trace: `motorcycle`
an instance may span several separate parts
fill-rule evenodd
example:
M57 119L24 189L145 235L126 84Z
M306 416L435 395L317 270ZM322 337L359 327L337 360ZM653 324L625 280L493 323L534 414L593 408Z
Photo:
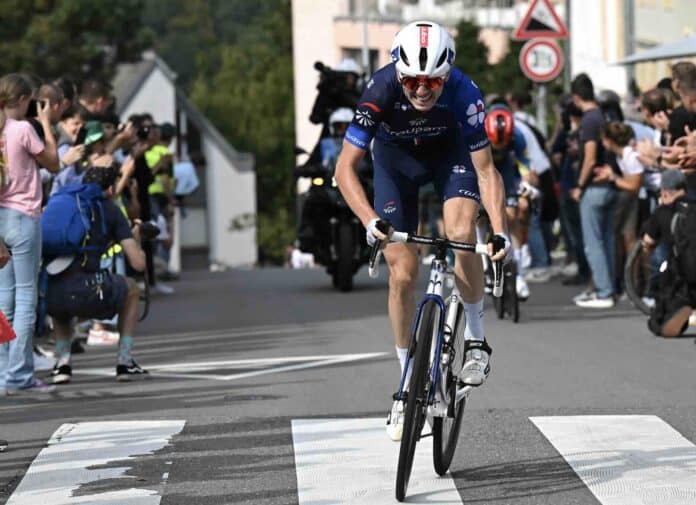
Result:
M358 218L352 212L338 188L332 174L322 166L313 164L297 167L296 175L311 178L311 186L303 203L298 238L300 250L313 254L316 262L324 266L332 279L333 286L344 293L353 289L353 277L360 267L369 261L370 251L365 236L365 230ZM369 198L372 199L371 180L361 171L359 176Z

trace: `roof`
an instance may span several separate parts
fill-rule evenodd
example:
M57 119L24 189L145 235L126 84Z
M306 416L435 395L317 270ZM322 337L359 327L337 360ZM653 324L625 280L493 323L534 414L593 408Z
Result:
M112 82L114 96L116 97L116 105L117 113L120 114L124 111L135 96L140 88L150 75L155 68L159 68L174 84L178 75L153 51L145 51L142 55L143 60L133 63L122 63L117 66L116 74Z
M670 59L677 59L696 55L696 36L690 36L673 42L664 44L636 53L614 63L616 65L629 65L643 62Z
M187 116L202 134L212 140L228 159L234 161L235 168L240 171L254 171L254 156L249 153L240 152L233 148L225 138L204 115L175 84L177 75L154 51L144 51L141 62L119 64L114 78L112 82L113 92L116 98L116 105L117 113L121 114L135 97L142 86L155 69L159 69L172 83L176 90L177 106L185 111Z

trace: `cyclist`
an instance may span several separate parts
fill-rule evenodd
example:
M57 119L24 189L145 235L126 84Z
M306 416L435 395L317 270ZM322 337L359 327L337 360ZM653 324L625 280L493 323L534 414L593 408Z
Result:
M347 203L365 226L368 244L387 239L392 230L415 232L418 224L418 188L432 180L442 201L445 232L450 240L469 242L475 241L475 224L480 200L488 212L494 234L489 245L489 253L494 262L505 258L510 246L506 224L504 187L499 173L495 168L484 126L485 108L481 93L472 80L452 65L455 55L454 43L447 31L436 23L422 21L408 24L397 33L391 49L392 62L376 72L368 82L346 135L336 170L336 181ZM459 378L463 383L476 386L484 382L490 370L490 348L486 342L483 327L483 264L474 254L456 253L455 279L461 292L467 319L464 364ZM390 273L388 309L402 371L406 362L415 308L414 297L418 266L415 244L389 243L384 252ZM374 170L374 207L368 200L356 174L356 168L363 158L371 142ZM387 432L393 440L400 440L403 426L403 402L396 396L387 423ZM388 220L393 227L387 234L380 231L381 220Z
M518 297L523 300L528 299L530 292L524 277L523 263L520 258L520 250L525 236L526 200L519 200L519 191L522 180L518 164L528 167L529 163L526 152L526 142L523 134L516 126L512 112L507 106L498 104L490 108L485 119L485 129L491 144L494 163L501 175L505 190L505 210L512 240L512 247L517 268L516 288Z

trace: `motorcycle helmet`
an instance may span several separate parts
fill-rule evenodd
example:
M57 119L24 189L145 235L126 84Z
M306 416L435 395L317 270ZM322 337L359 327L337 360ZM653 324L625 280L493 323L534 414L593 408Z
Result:
M455 57L455 48L453 40L449 33L437 23L426 21L416 21L405 26L396 35L391 48L391 55L397 70L401 75L414 77L418 76L435 77L445 77L450 70L451 65Z
M512 143L514 132L514 118L510 109L502 105L494 105L488 112L485 118L484 123L485 129L490 142L494 148L499 149L505 148Z
M342 107L337 109L330 115L329 120L329 129L332 136L336 135L335 123L345 123L347 129L347 125L352 121L354 114L352 110L346 107Z

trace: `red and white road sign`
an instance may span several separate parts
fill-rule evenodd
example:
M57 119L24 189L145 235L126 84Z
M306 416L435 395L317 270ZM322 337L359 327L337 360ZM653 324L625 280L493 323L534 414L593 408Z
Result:
M567 28L556 12L549 0L533 0L527 12L511 37L517 40L524 40L543 37L545 38L562 39L568 38L568 32Z
M534 39L525 43L520 52L519 60L522 71L529 79L538 82L547 82L557 77L562 70L564 61L562 52L559 46L555 41L546 39Z

